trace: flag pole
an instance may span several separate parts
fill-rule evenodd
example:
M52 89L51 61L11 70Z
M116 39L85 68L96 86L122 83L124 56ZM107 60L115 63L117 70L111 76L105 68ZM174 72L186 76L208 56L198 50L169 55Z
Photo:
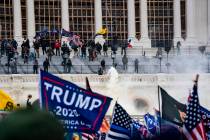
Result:
M114 105L114 107L112 112L111 119L110 123L112 123L113 119L113 117L115 109L117 103L118 97Z
M198 85L199 74L196 74L196 77L194 81L195 86L199 86Z
M161 110L162 112L160 105L160 86L158 84L158 102L160 114L159 125L159 135L161 135L161 124L162 114Z

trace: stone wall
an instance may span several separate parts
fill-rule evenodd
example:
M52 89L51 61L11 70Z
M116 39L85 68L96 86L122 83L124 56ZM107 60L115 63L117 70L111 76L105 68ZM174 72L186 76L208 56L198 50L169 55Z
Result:
M117 100L130 114L135 115L143 114L147 112L153 113L153 108L158 108L159 104L158 99L158 90L157 86L159 85L165 89L168 93L182 103L186 103L188 97L189 91L193 85L192 81L196 74L158 74L154 75L126 74L121 75L113 81L110 81L110 77L107 75L100 76L96 75L62 75L57 75L62 78L77 84L85 88L85 77L88 76L92 90L99 93L112 97L113 98L112 107ZM16 103L21 103L21 106L25 106L28 94L33 94L33 101L39 97L39 75L2 75L0 78L0 88L4 90L9 93ZM199 93L200 103L204 106L210 109L210 95L210 85L209 87L210 79L210 74L201 74L199 80ZM107 114L111 114L112 110L111 106Z

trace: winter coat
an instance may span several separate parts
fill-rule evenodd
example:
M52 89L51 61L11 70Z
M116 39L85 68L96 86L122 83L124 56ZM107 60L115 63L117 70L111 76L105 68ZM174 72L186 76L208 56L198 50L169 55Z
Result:
M59 49L61 46L59 42L56 42L54 46L55 49Z

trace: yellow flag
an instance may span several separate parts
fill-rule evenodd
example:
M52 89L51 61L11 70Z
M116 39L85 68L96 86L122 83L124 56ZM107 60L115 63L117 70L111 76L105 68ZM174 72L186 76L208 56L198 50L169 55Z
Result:
M107 28L102 28L96 33L102 35L109 33L108 32Z
M2 110L6 111L10 111L14 110L15 106L14 101L12 99L7 93L0 89L0 108L1 112Z
M80 140L80 139L79 135L74 133L73 136L73 140Z

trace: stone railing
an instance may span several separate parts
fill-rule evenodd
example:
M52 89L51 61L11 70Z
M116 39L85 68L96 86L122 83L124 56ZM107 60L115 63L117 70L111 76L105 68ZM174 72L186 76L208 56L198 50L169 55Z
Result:
M137 83L145 83L149 85L160 84L168 84L173 83L174 85L174 82L178 84L181 83L181 84L192 81L195 75L196 74L119 74L118 81L132 82ZM12 88L12 85L16 85L25 86L29 83L35 84L39 82L39 75L28 74L26 75L1 75L0 78L0 87L3 88L8 85L8 87ZM98 76L100 75L92 74L85 75L75 74L58 74L56 75L66 80L71 82L85 84L85 77L88 77L89 81L93 83L101 83L108 82L110 78L110 76L106 75ZM209 83L210 81L210 74L201 74L200 79L201 83Z
M91 86L94 91L112 97L115 102L118 98L120 103L124 104L126 101L128 108L124 107L129 110L132 115L137 115L136 112L142 113L151 112L154 107L158 108L158 99L157 92L158 94L157 86L159 85L165 89L169 94L181 102L185 103L188 96L189 89L192 88L193 83L192 81L195 76L194 74L147 74L143 75L139 74L120 74L113 85L110 86L110 76L106 75L101 76L92 74L84 75L63 74L58 76L68 81L75 83L80 86L85 88L85 77L87 76L89 80ZM24 106L27 98L27 94L32 94L33 98L31 99L36 100L39 95L39 75L2 75L0 78L0 88L4 90L9 93L16 103L19 103ZM210 107L209 101L210 97L208 96L210 89L209 85L210 81L210 74L201 74L199 80L199 94L202 105ZM133 108L135 99L146 102L145 107L139 108ZM145 111L141 112L142 108ZM113 111L109 111L110 113Z

